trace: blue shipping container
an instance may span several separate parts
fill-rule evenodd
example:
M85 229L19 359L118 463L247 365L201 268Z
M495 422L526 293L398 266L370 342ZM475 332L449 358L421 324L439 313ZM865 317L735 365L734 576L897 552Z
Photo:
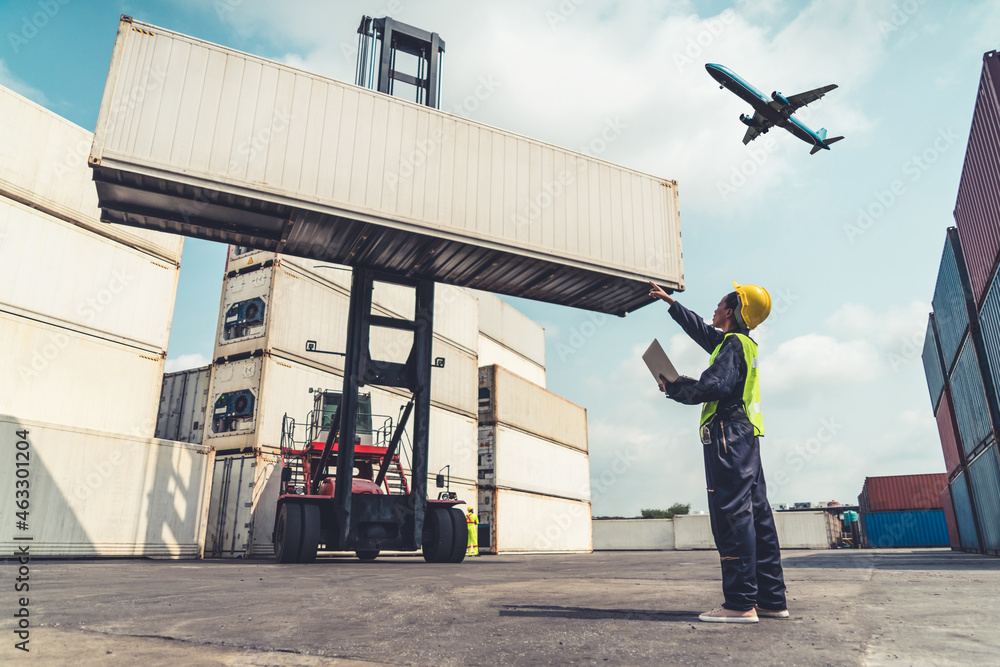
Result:
M929 316L922 354L922 358L933 411L936 411L944 387L945 379L940 352L939 352L933 312Z
M979 314L979 320L981 335L985 348L990 377L994 388L1000 388L1000 279L999 271L990 285Z
M957 236L949 233L945 243L932 303L945 370L950 370L958 352L963 336L968 328L969 323L966 296L963 284L968 282L968 278L962 279L956 255Z
M981 544L988 553L1000 553L1000 461L998 457L997 445L994 444L968 465L970 483L982 534Z
M950 382L955 415L965 452L968 457L980 444L993 437L992 424L978 359L971 338L967 336L951 377Z
M964 472L958 475L950 485L954 510L962 548L967 550L980 551L979 543L967 485Z
M872 548L907 548L930 547L949 547L949 542L944 511L940 510L913 510L862 514L860 518L868 546Z

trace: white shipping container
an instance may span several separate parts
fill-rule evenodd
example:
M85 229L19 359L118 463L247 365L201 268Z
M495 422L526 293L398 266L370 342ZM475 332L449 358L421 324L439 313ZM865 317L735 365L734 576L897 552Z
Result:
M592 522L594 550L623 550L627 551L640 550L675 550L674 531L674 521L670 519L621 519L619 520L596 520Z
M205 446L90 430L0 415L0 451L9 468L0 481L0 496L14 503L16 481L23 478L15 474L15 462L27 460L31 499L26 531L16 530L13 509L4 511L6 519L0 527L0 546L6 554L16 553L17 537L31 536L31 556L139 556L185 558L201 558L203 549L214 453ZM25 457L14 458L20 452L28 452Z
M216 456L211 487L211 498L205 543L205 556L221 558L250 557L266 558L273 556L273 532L276 505L280 490L280 456L258 450L250 453Z
M479 368L479 409L478 420L480 425L504 424L574 448L584 452L588 452L586 410L555 394L509 371L495 365Z
M345 349L349 296L331 283L282 263L259 268L225 279L214 359L229 358L263 349L280 352L282 356L332 372L343 372L343 356L306 351L307 341L316 341L320 350L341 352ZM477 358L474 352L458 347L438 334L436 328L431 354L445 359L445 368L434 368L432 378L432 400L443 406L475 416L477 409ZM404 363L412 345L412 333L373 327L369 346L373 359ZM470 332L475 332L475 301L456 320L465 321ZM456 329L454 321L441 317L442 327ZM387 310L373 308L373 312L391 316Z
M23 419L43 421L83 428L148 438L154 435L164 364L164 353L150 351L57 327L0 311L0 413Z
M121 243L150 253L170 263L179 263L184 237L144 229L101 222L96 189L87 161L93 139L92 134L7 88L0 86L0 182L0 195L16 200Z
M309 413L313 410L313 395L308 389L342 390L343 376L303 365L274 353L268 353L258 357L215 365L209 396L209 411L205 444L211 444L220 452L259 448L276 452L280 447L283 418L285 413L299 424L305 424ZM477 424L475 418L432 404L430 419L430 437L428 474L435 474L442 466L451 465L452 478L474 483L477 475ZM409 396L405 392L365 386L362 391L372 393L373 426L378 427L391 417L393 428ZM246 417L231 417L230 422L236 429L216 432L212 417L223 394L237 396L243 391L249 403ZM412 418L406 427L408 442L412 442Z
M487 336L479 334L478 361L481 367L496 365L500 366L543 388L546 384L546 372L544 367L538 365L512 350L496 342Z
M483 485L585 501L591 501L589 454L576 449L570 448L501 424L479 426L479 446L478 451L479 483Z
M494 294L475 290L469 290L479 296L480 308L479 330L481 335L514 352L545 370L545 333L543 328L509 304ZM490 365L481 362L481 366Z
M819 549L834 548L838 545L839 529L836 518L823 510L813 512L774 512L775 525L778 533L778 540L782 549ZM709 514L701 515L682 515L674 517L675 527L675 542L677 550L716 549Z
M173 311L179 268L157 258L0 196L0 303L8 311L120 342L158 350L166 350Z
M480 551L487 553L510 553L517 552L546 553L591 552L593 548L590 503L510 490L479 488Z
M209 366L164 374L158 411L155 437L164 439L201 444L204 436L205 422L208 412L209 387L212 367Z
M677 184L439 111L123 17L115 44L90 157L105 219L343 264L363 259L369 267L437 281L618 314L649 304L647 278L677 290L684 288ZM424 166L410 173L407 162L416 151L427 156ZM249 143L266 135L267 150L245 150Z

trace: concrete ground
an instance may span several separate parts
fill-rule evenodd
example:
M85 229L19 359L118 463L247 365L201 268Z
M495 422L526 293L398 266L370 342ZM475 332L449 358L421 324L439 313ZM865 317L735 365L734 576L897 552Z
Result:
M699 623L696 615L721 603L718 557L714 552L601 552L589 555L486 556L457 565L429 565L419 558L384 558L369 564L350 559L327 559L312 565L281 565L253 561L36 560L31 563L29 655L13 649L15 564L0 564L0 664L34 663L60 665L500 665L576 664L653 665L665 664L870 665L996 664L1000 653L1000 559L935 550L788 551L783 554L792 618L742 626Z

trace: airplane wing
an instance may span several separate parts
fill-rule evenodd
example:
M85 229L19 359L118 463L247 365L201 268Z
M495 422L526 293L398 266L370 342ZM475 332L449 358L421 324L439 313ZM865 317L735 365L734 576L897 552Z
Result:
M755 124L748 127L743 139L743 143L747 144L762 134L766 133L774 125L759 113L755 113L752 120Z
M826 86L802 93L788 97L787 99L793 111L805 106L822 98L825 94L838 87L835 83Z

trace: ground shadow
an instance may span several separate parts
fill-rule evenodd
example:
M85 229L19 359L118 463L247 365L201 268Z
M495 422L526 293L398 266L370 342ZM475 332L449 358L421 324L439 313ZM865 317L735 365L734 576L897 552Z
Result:
M1000 571L1000 558L941 549L913 550L869 549L852 550L842 549L798 555L782 552L782 564L785 569L802 568L905 570L972 571L978 570L991 571Z
M514 617L547 618L565 618L573 620L593 620L598 619L685 622L696 620L701 611L673 610L664 611L625 609L607 609L542 605L504 605L499 612L499 616Z

